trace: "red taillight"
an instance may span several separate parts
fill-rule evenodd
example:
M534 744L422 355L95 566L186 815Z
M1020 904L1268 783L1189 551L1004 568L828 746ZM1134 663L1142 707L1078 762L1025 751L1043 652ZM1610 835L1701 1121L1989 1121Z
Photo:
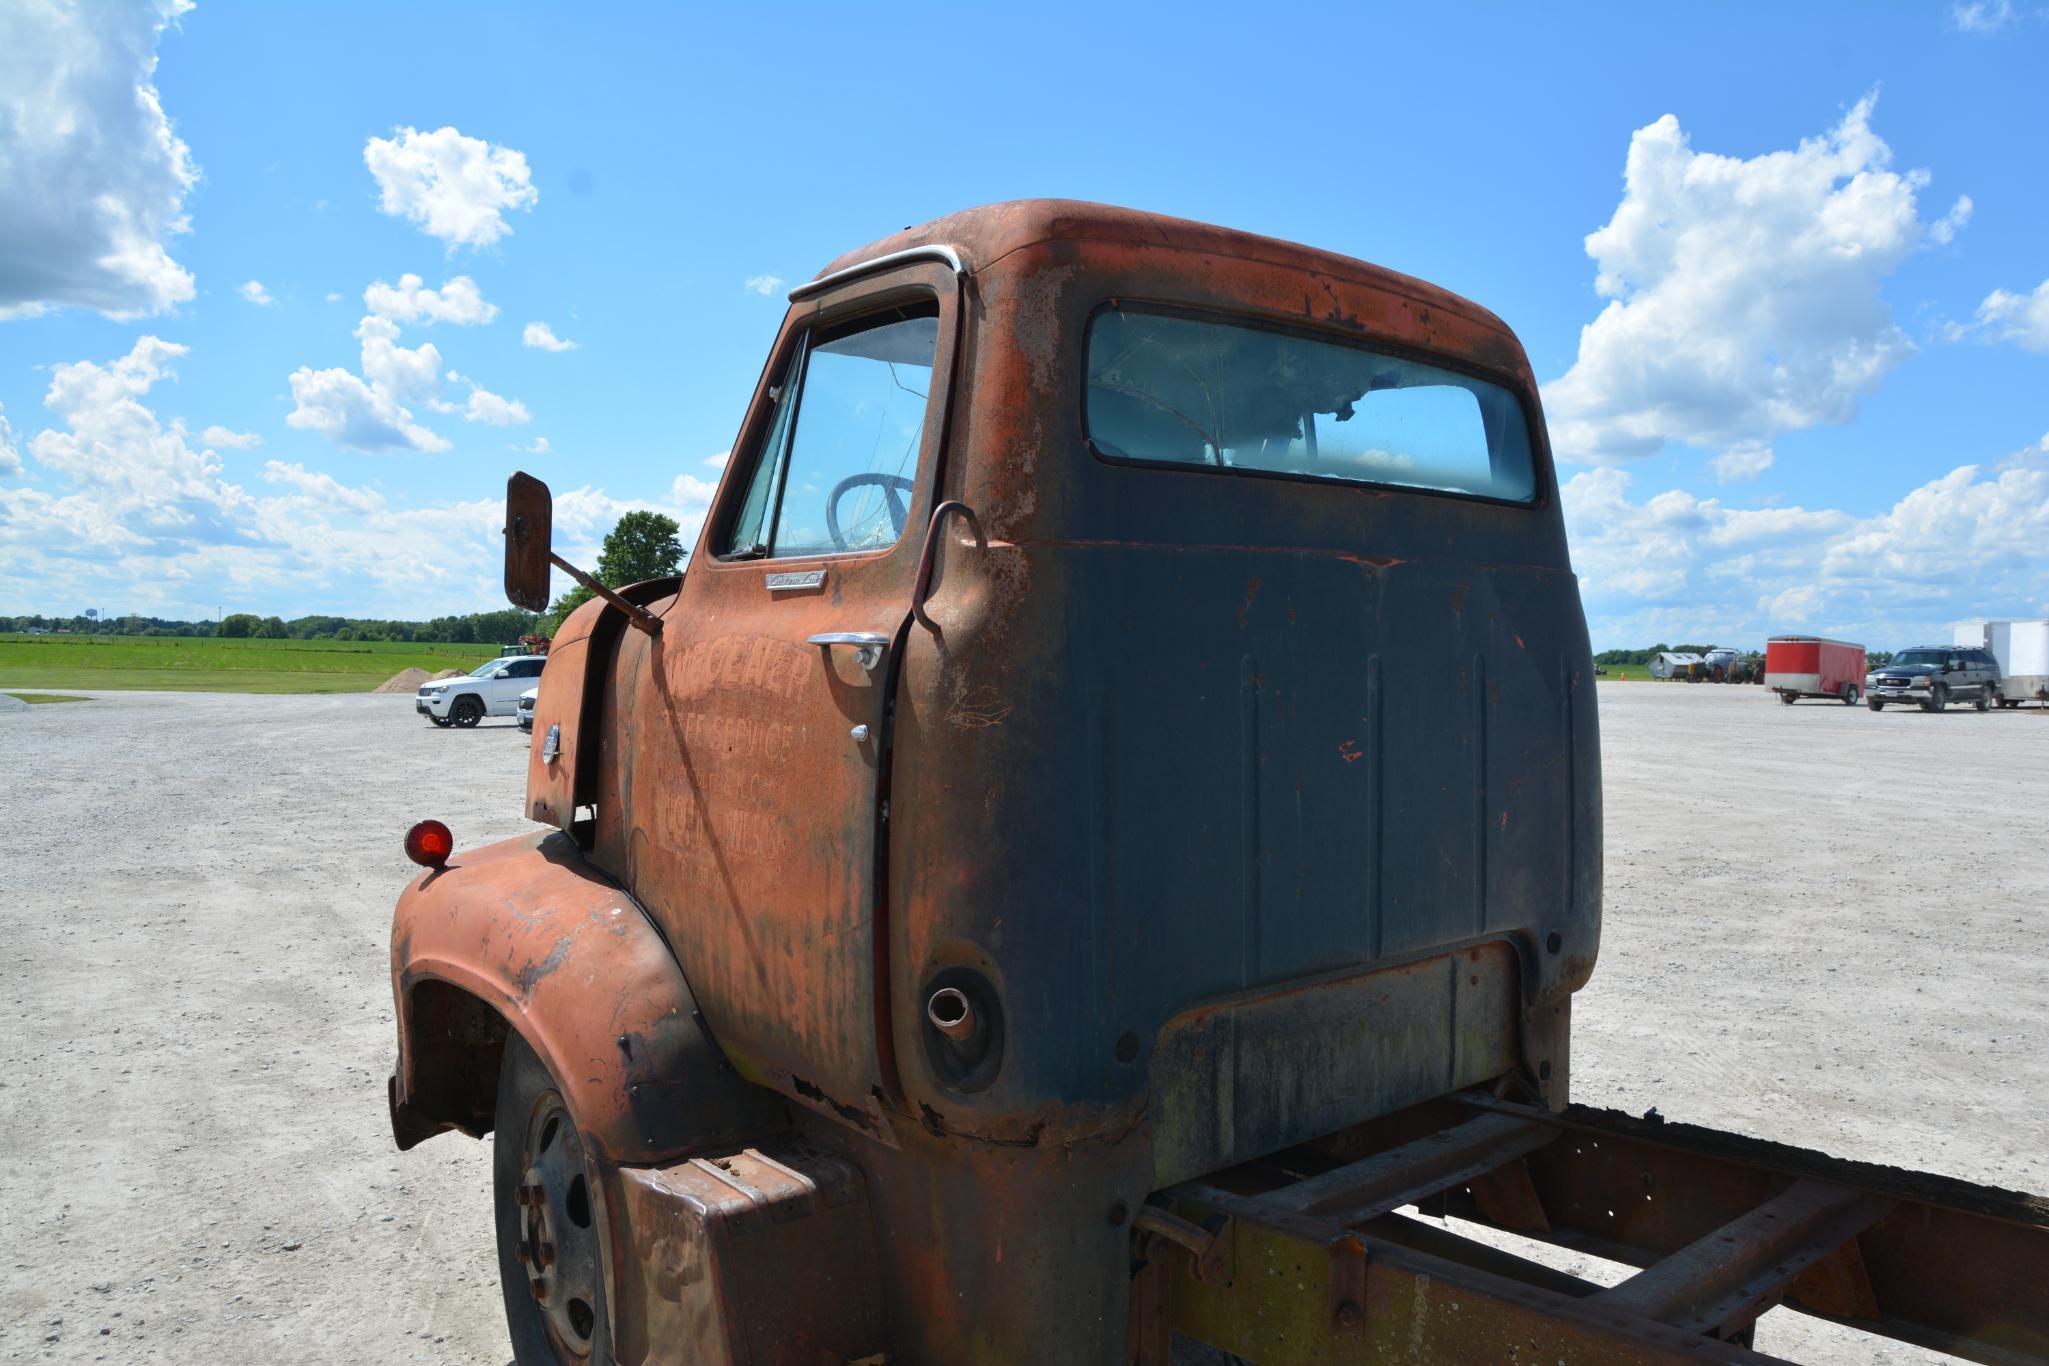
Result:
M442 867L453 852L453 837L448 827L440 821L429 819L415 824L406 834L404 844L406 856L417 864L432 868Z

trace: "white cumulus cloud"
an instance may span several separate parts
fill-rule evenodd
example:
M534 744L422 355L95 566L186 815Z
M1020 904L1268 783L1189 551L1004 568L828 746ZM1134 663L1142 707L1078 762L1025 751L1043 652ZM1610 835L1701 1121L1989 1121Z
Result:
M374 315L401 324L445 322L456 325L478 325L491 323L499 309L485 301L478 286L470 277L459 275L446 280L439 290L426 288L420 275L407 273L393 286L380 279L365 288L364 305Z
M1882 649L1940 635L1949 621L1988 614L2037 615L2049 612L2049 561L2039 548L2049 542L2049 444L1991 462L1962 465L1909 491L1884 512L1862 518L1837 509L1779 506L1745 509L1671 488L1639 501L1633 495L1633 472L1616 466L1583 470L1561 487L1573 556L1597 648L1712 638L1754 646L1770 633L1803 630L1850 636Z
M461 413L466 421L483 423L495 426L508 426L523 425L530 421L530 413L520 400L510 400L477 386L472 386Z
M538 436L529 444L522 447L515 446L514 449L526 454L539 455L548 455L551 451L551 445L548 438L544 436Z
M211 425L201 432L201 441L206 445L242 449L252 448L263 443L259 434L238 432L220 425Z
M217 603L287 616L316 611L413 619L500 606L503 500L495 497L397 507L377 488L351 485L305 462L270 460L254 493L226 480L211 450L194 450L181 420L159 418L147 401L185 347L147 336L116 360L56 365L45 401L53 423L25 444L41 478L62 490L0 485L0 599L48 610L50 585L155 615L190 618L210 616ZM689 541L703 515L704 489L686 479L652 499L619 498L587 485L556 494L556 538L573 560L594 561L602 537L625 511L646 507L678 518Z
M274 298L260 281L252 279L238 287L237 292L245 301L258 306L268 306L274 302Z
M757 274L747 278L744 283L744 288L763 296L770 296L785 283L784 278L771 274Z
M190 7L186 0L113 0L87 5L15 2L0 5L0 237L0 320L63 306L90 307L117 319L161 312L194 297L194 276L169 255L169 240L190 229L183 201L199 175L185 143L173 133L153 82L162 31Z
M511 231L503 216L507 210L529 210L539 197L523 153L464 135L451 126L428 132L401 126L391 138L370 137L365 146L364 160L379 187L381 212L405 217L452 250L459 246L479 247L493 244Z
M2013 24L2017 16L2012 0L1962 0L1951 5L1949 13L1952 25L1961 32L1987 35L1999 32Z
M17 476L23 473L24 468L18 449L15 445L11 427L4 413L4 407L0 407L0 477Z
M210 449L193 449L182 422L162 423L143 401L155 383L172 376L170 363L186 353L187 347L145 335L123 356L104 364L84 361L55 364L44 404L63 425L43 429L28 444L37 465L73 486L74 492L59 498L31 488L2 493L9 523L18 517L24 534L55 525L71 538L102 549L138 543L153 529L217 527L248 506L244 490L221 479L221 464Z
M527 324L523 330L522 341L524 346L554 352L561 352L577 348L576 342L559 338L545 321L535 321Z
M367 451L406 449L432 453L449 449L451 443L415 421L408 404L437 402L439 393L440 352L430 343L409 349L398 345L399 327L388 319L372 314L362 319L355 333L361 344L361 376L340 367L318 370L302 366L288 377L296 408L285 418L288 426L322 433L339 444Z
M1754 479L1771 467L1775 459L1775 452L1768 444L1756 441L1742 441L1731 446L1712 459L1710 464L1717 477L1724 482L1746 479Z
M2030 292L2018 294L1996 288L1978 307L1975 324L1950 328L1952 338L1978 331L2002 340L2011 341L2031 351L2049 352L2049 279Z
M1625 192L1611 220L1585 240L1606 306L1582 331L1576 363L1544 391L1555 446L1566 460L1606 463L1652 454L1670 441L1726 451L1818 424L1845 422L1914 347L1893 319L1880 287L1906 256L1931 235L1947 241L1970 212L1964 199L1934 226L1920 220L1916 196L1929 183L1926 171L1892 171L1890 148L1870 127L1876 96L1866 96L1825 136L1803 140L1796 148L1743 159L1694 150L1676 118L1668 114L1634 133L1626 160ZM1738 472L1753 459L1737 455L1731 464Z

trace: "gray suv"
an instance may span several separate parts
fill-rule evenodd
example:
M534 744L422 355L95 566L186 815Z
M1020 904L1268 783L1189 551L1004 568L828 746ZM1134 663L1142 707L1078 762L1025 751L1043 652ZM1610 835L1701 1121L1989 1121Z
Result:
M1881 711L1888 702L1917 705L1932 713L1942 711L1951 702L1969 702L1982 712L1989 710L1997 696L2001 678L1996 659L1985 649L1965 647L1916 647L1896 654L1890 663L1872 670L1867 676L1865 693L1870 710Z

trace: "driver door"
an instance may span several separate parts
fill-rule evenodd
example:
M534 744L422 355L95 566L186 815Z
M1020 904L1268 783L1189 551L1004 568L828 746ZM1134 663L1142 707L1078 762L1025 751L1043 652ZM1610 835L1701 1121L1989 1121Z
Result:
M628 631L619 672L637 692L616 712L601 770L625 789L616 864L664 929L714 1035L746 1074L886 1142L894 1142L885 1100L899 1093L887 1055L878 846L891 698L940 451L957 318L950 273L917 266L845 285L792 312L680 591L656 640Z

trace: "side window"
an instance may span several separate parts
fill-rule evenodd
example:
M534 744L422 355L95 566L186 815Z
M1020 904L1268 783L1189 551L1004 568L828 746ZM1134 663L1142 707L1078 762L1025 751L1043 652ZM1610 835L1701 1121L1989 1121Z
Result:
M514 666L513 675L517 678L536 678L540 676L544 666L543 661L536 660L523 662Z
M775 413L757 453L741 509L722 540L719 553L726 558L777 558L875 550L894 544L903 532L913 491L937 341L937 309L930 304L894 309L806 337L773 390Z

